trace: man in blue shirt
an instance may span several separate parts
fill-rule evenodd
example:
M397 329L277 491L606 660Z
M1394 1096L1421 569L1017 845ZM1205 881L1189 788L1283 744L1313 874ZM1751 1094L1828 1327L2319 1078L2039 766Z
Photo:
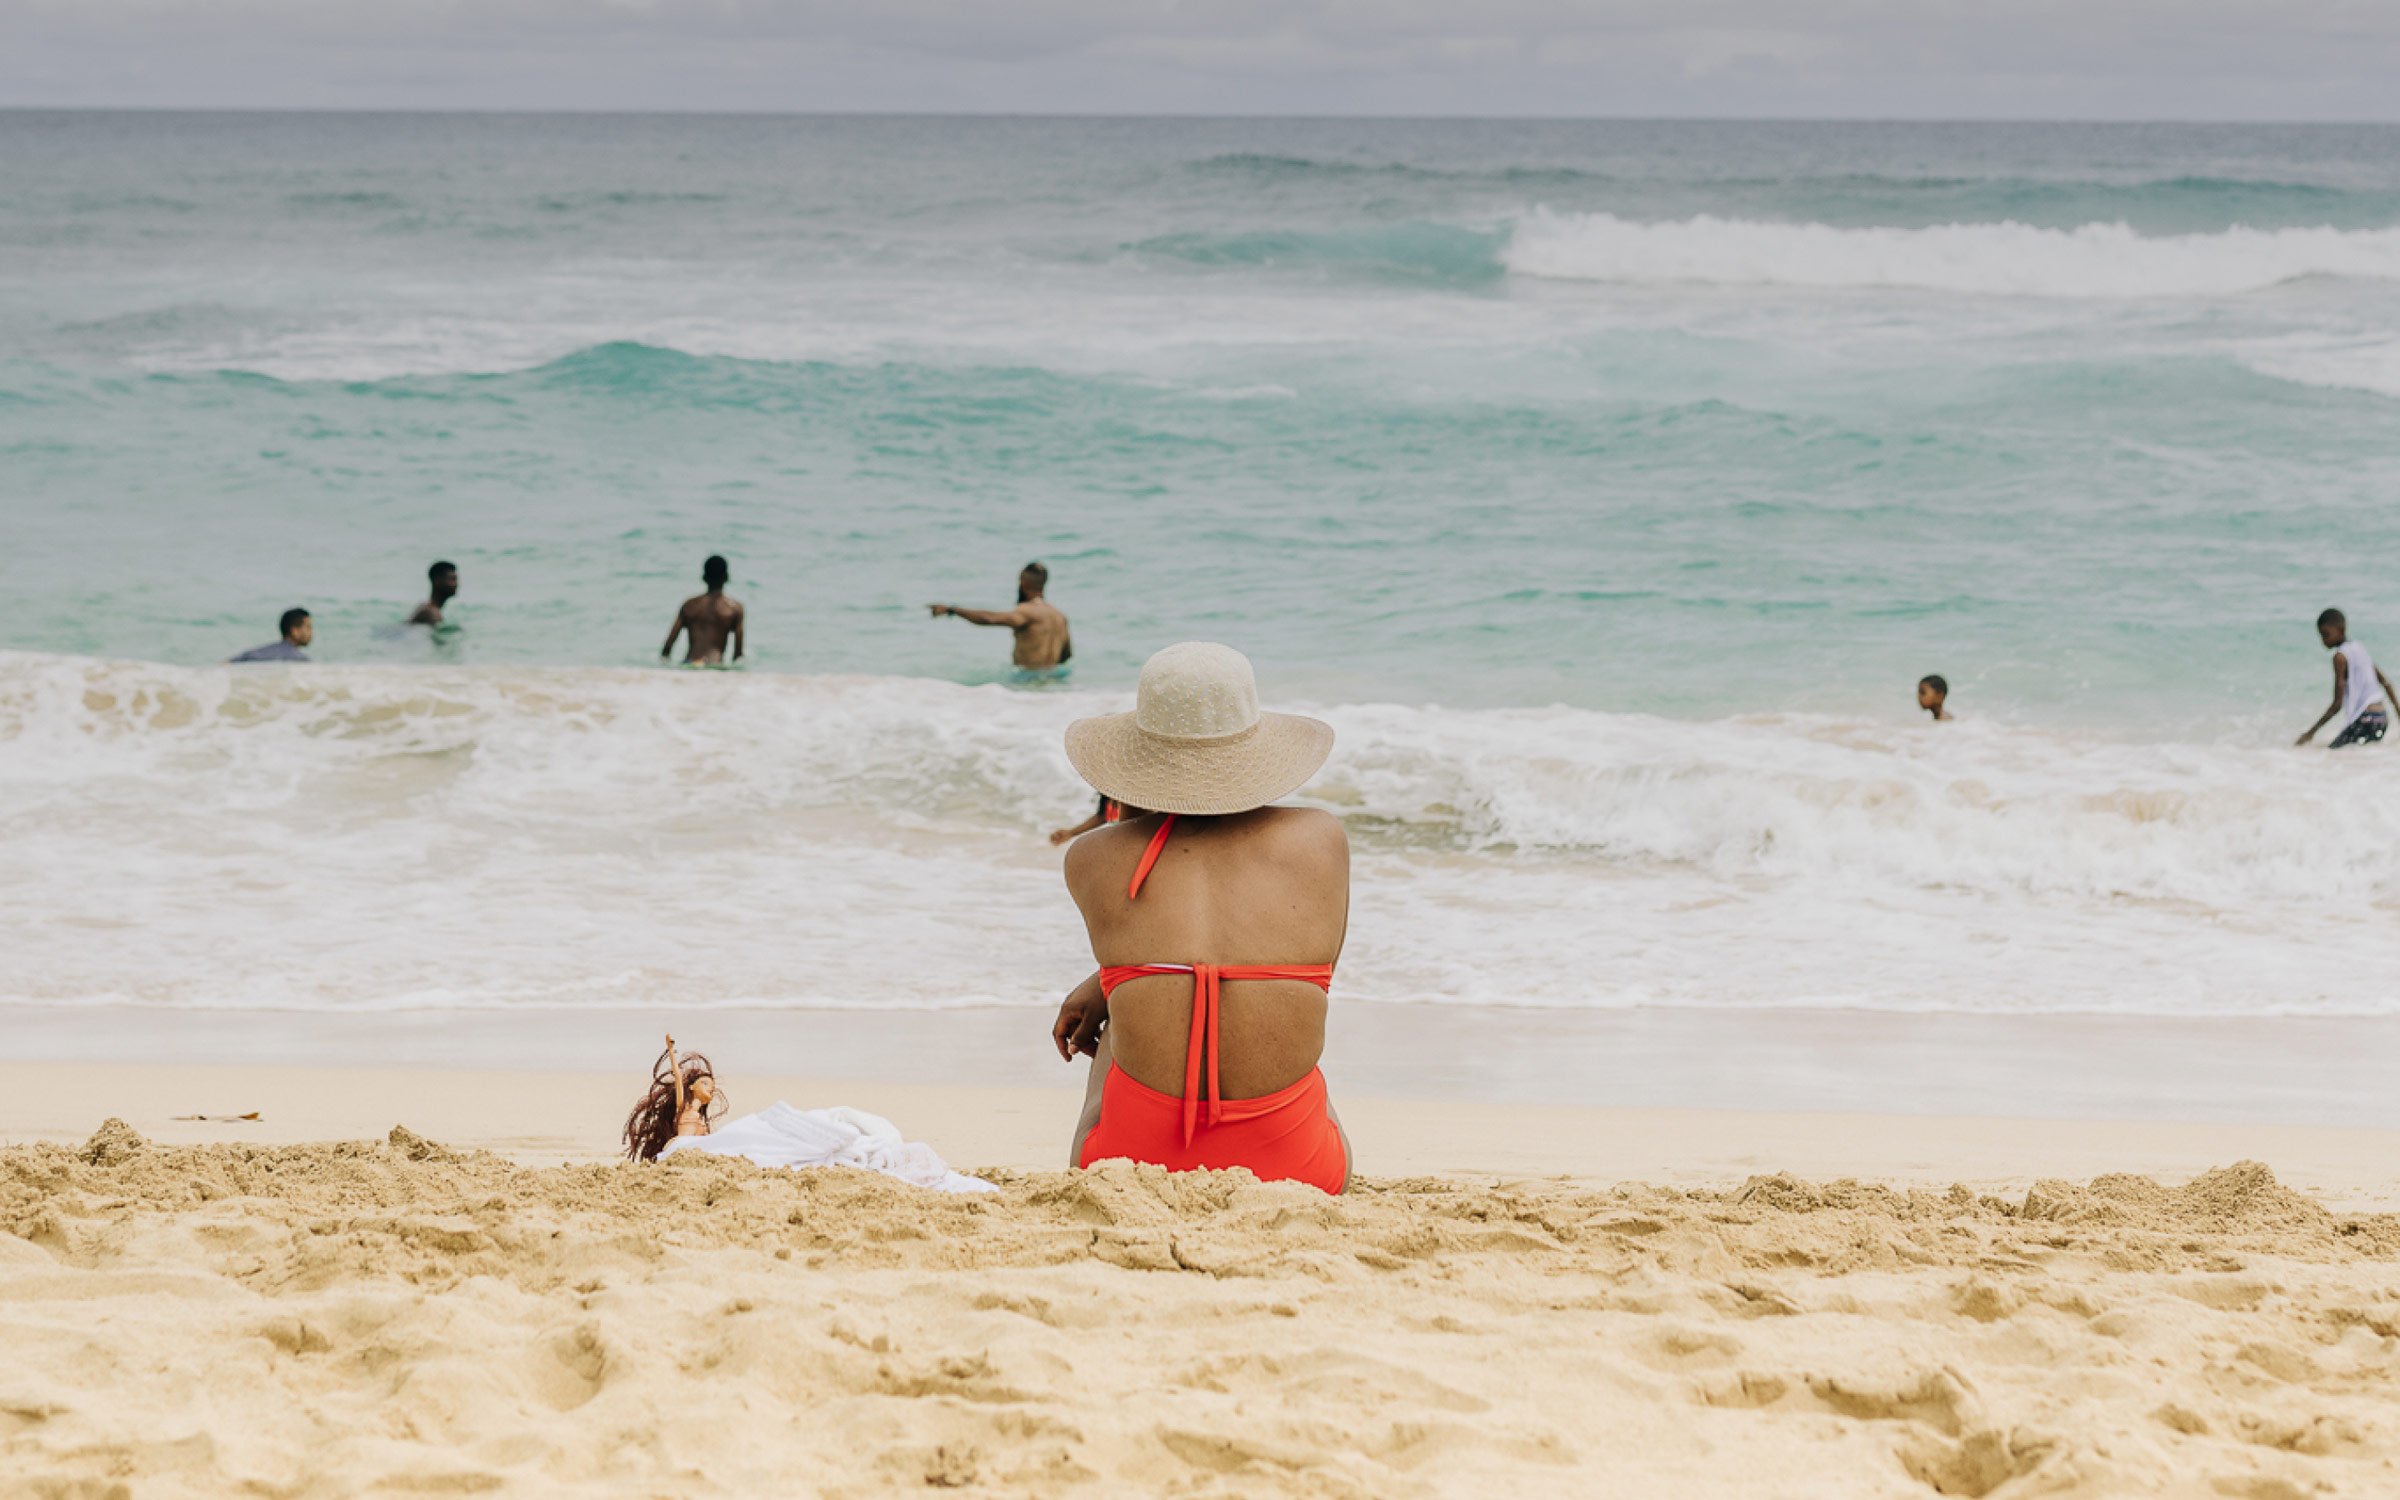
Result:
M313 622L308 611L303 608L293 608L283 613L279 622L281 637L278 641L249 650L230 658L234 663L291 661L305 662L310 660L303 649L313 641Z

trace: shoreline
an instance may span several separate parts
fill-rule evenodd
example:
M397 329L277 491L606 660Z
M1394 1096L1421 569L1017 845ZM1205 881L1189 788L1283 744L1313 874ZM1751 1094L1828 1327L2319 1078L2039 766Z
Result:
M1632 1183L1692 1191L1735 1189L1750 1177L1789 1173L1803 1178L2018 1197L2041 1181L2129 1173L2177 1184L2243 1160L2265 1161L2283 1184L2341 1212L2400 1212L2400 1129L2255 1123L2062 1119L1967 1115L1908 1117L1863 1112L1596 1107L1425 1100L1356 1092L1337 1100L1365 1178L1489 1183L1531 1179L1603 1189ZM80 1143L112 1117L162 1146L285 1146L382 1140L396 1125L453 1149L485 1149L526 1166L611 1162L639 1074L379 1067L169 1064L56 1065L0 1062L0 1146ZM932 1145L956 1169L1059 1172L1081 1088L930 1083L726 1072L733 1116L783 1100L804 1108L841 1103L888 1116L908 1138ZM174 1116L254 1112L260 1122L177 1121Z
M1331 1009L1325 1067L1338 1103L1354 1095L1471 1104L2285 1125L2400 1130L2400 1017L2177 1017L2046 1014L2007 1016L1853 1010L1640 1008L1590 1011L1348 1003ZM1083 1063L1063 1064L1048 1047L1051 1006L916 1010L681 1009L664 1005L639 1011L497 1010L343 1014L128 1007L9 1006L10 1061L343 1067L370 1058L379 1067L641 1075L665 1032L714 1058L737 1093L744 1075L855 1079L887 1084L1081 1091Z

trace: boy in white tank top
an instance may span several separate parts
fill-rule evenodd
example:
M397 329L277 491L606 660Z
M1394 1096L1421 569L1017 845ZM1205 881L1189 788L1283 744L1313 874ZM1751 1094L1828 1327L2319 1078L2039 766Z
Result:
M2391 706L2400 699L2361 644L2347 638L2345 615L2337 609L2326 609L2316 622L2321 641L2333 655L2334 689L2331 706L2296 743L2305 746L2329 722L2336 722L2338 732L2327 748L2335 749L2379 741L2387 731Z

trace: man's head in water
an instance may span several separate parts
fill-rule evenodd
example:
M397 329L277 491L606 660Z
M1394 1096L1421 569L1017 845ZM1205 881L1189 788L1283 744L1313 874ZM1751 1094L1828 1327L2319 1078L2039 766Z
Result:
M1937 720L1947 718L1945 705L1948 688L1945 678L1937 674L1922 678L1917 687L1917 701L1920 707Z
M1046 566L1038 561L1027 564L1020 574L1019 581L1018 602L1023 603L1043 596L1049 574Z
M313 621L309 611L303 608L293 608L284 612L279 621L279 630L282 639L296 647L307 647L313 641Z
M2340 647L2346 640L2346 617L2339 609L2328 608L2320 614L2316 623L2321 642L2328 650Z
M446 602L458 593L458 571L454 564L447 561L437 561L428 568L428 575L432 601L437 605Z
M729 567L725 559L720 555L711 555L705 560L702 575L704 584L713 591L722 589L729 579Z

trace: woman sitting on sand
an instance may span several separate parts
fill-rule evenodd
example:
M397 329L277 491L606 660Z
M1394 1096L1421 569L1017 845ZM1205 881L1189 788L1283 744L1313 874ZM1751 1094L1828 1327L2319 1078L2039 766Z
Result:
M1350 1155L1320 1072L1330 981L1346 935L1349 849L1340 821L1323 812L1268 806L1304 785L1328 757L1333 731L1317 720L1260 711L1251 663L1227 646L1188 642L1157 653L1141 672L1135 712L1079 721L1067 730L1066 752L1078 771L1106 797L1156 812L1090 833L1071 844L1064 869L1101 967L1065 999L1053 1030L1062 1059L1088 1052L1094 1060L1070 1164L1122 1157L1178 1169L1246 1167L1262 1179L1300 1180L1337 1194L1348 1182Z

